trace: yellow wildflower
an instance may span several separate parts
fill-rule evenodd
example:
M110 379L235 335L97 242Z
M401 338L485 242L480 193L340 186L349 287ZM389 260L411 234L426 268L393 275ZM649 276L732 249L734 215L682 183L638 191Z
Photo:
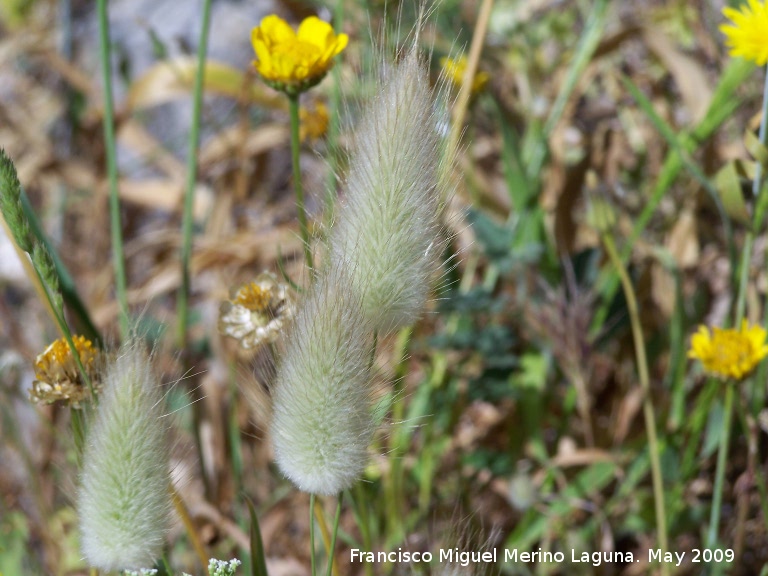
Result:
M748 5L742 5L740 10L727 7L723 9L723 15L732 21L733 25L723 25L719 28L726 36L726 42L729 48L730 55L734 57L742 57L755 63L760 66L766 65L768 61L768 3L757 0L748 0Z
M691 347L688 354L689 358L699 359L707 371L724 378L733 378L737 380L742 380L752 372L764 357L768 356L768 345L766 345L766 330L758 325L750 327L745 319L739 329L729 329L713 328L712 332L705 326L700 326L698 332L691 338Z
M293 316L294 306L287 286L278 282L277 278L271 273L266 272L259 275L255 281L242 285L230 300L223 303L220 310L219 325L220 333L237 339L243 349L253 349L265 343L270 343L276 340L283 329L285 322Z
M303 107L300 108L299 112L301 124L300 125L300 141L313 140L318 140L324 136L327 131L329 122L329 115L327 107L321 102L317 102L313 110Z
M36 379L32 384L30 396L33 401L39 403L52 403L58 400L64 400L75 406L88 397L89 389L84 381L66 340L62 338L49 345L44 352L37 356L35 364L35 373ZM72 339L86 373L97 392L100 387L97 381L101 358L98 348L94 347L91 341L82 336L73 336Z
M457 88L461 87L468 62L466 57L462 57L455 59L444 57L440 61L442 67L445 74ZM490 79L489 73L478 71L475 75L472 82L471 92L473 95L482 91L485 87Z
M259 73L269 85L276 89L293 95L303 92L318 83L333 65L333 58L345 48L348 42L348 36L344 33L336 35L330 25L314 16L304 19L296 32L286 22L276 15L269 15L262 20L260 26L253 28L251 35L251 40L257 59L253 63Z

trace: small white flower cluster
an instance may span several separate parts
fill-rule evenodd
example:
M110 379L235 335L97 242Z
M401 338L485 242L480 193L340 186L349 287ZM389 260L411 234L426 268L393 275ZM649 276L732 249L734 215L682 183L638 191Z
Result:
M123 572L123 576L154 576L158 573L158 569L141 569L139 570L126 570Z
M209 576L233 576L237 568L241 563L238 559L233 559L227 562L222 560L210 559L208 567Z

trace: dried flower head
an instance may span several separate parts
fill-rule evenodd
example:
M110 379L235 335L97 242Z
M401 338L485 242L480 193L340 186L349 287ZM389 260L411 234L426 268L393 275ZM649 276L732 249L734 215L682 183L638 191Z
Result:
M707 326L700 326L698 332L692 336L688 357L700 360L707 371L719 377L741 380L748 376L768 354L768 345L766 345L766 330L758 325L750 327L745 319L739 329L723 329L714 327L711 332Z
M300 119L300 140L304 141L309 140L318 140L326 134L329 123L329 115L327 107L321 102L317 102L312 110L301 106L299 111Z
M280 283L273 273L264 272L253 281L242 286L236 291L232 299L223 303L220 310L219 332L237 339L243 349L253 349L264 344L274 342L284 328L286 322L294 315L294 304L287 285Z
M720 26L721 32L726 35L726 42L728 46L730 55L734 57L742 57L764 67L768 61L768 3L757 0L749 0L748 4L742 5L740 11L726 6L723 10L723 15L733 22L732 24Z
M253 28L251 35L252 44L257 58L253 63L259 73L268 84L277 90L291 94L297 94L305 91L320 82L333 64L333 58L345 48L348 42L348 36L344 33L336 35L330 25L314 16L304 19L296 32L282 19L274 14L262 19L260 26Z
M71 350L66 340L62 338L49 345L44 352L37 356L35 364L35 373L36 379L32 384L30 395L31 400L37 403L52 403L59 400L65 401L76 407L79 403L88 398L90 392L87 384L83 379ZM98 380L101 357L100 352L91 341L82 336L73 336L72 339L86 373L95 391L101 389Z
M463 56L457 59L445 57L441 58L440 63L443 69L444 75L459 89L462 85L464 76L468 63L467 58ZM472 81L471 92L473 95L482 91L486 86L490 79L489 74L483 71L478 71L475 75Z

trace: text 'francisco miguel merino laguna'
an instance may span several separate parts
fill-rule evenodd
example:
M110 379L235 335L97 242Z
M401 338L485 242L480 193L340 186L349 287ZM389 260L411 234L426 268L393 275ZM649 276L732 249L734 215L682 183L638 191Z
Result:
M598 566L604 563L633 563L635 560L632 552L597 552L591 553L572 550L569 558L564 552L554 552L538 550L521 552L516 549L503 549L503 562L562 563L567 560L573 563L590 563L594 566ZM353 548L350 552L350 562L383 563L431 563L435 556L432 552L419 552L403 551L400 547L396 551L386 552L369 552ZM452 549L439 549L436 560L441 563L457 564L463 566L479 563L495 563L499 560L498 549L479 551L469 551L452 548Z

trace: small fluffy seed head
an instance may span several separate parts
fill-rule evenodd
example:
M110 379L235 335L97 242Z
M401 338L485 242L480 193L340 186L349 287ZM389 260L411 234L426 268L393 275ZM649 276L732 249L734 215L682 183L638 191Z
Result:
M437 119L434 109L434 96L429 84L427 72L413 48L401 62L387 69L376 96L366 109L355 130L356 138L351 155L345 202L339 212L331 240L330 259L346 262L350 271L350 288L362 297L364 312L381 334L412 324L424 309L429 292L430 281L442 257L441 211L445 194L441 188L439 139L436 131Z
M169 458L161 390L158 381L152 373L151 358L140 345L136 344L124 348L108 366L104 380L104 390L88 434L84 456L78 501L82 551L89 565L107 571L139 568L152 565L161 554L169 516Z
M367 453L374 427L370 407L370 383L371 325L365 320L359 299L347 289L349 283L340 267L330 266L316 282L297 315L287 341L282 363L278 368L273 395L273 417L271 429L275 458L282 472L300 489L306 492L332 496L351 486L361 475L367 461Z

